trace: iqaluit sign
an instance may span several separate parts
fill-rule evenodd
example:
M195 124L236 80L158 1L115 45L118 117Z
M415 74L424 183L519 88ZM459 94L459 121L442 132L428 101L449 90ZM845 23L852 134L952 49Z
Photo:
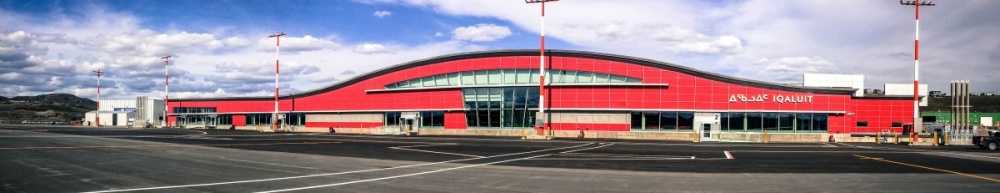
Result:
M774 103L813 103L813 95L775 95L769 99L769 95L765 94L758 95L754 96L749 96L742 94L733 94L729 99L729 103L736 103L740 102L744 103L757 102L765 102L770 101Z

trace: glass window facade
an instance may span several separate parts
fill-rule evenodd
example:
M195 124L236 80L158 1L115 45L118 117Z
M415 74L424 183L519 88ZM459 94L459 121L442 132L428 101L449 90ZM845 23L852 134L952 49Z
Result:
M793 132L797 133L820 132L827 133L827 121L828 115L821 113L719 113L720 128L724 132ZM694 112L631 112L631 127L633 131L679 131L683 132L692 130L694 121Z
M386 112L384 116L384 126L397 126L400 124L399 121L401 114L400 112Z
M215 107L173 107L173 113L190 113L187 115L179 115L177 118L177 123L181 126L214 126L218 124L219 116L213 113L217 112ZM229 119L231 125L231 116Z
M261 125L269 125L271 124L271 120L272 114L268 113L263 113L265 114L246 114L245 119L247 126L249 126L254 125L252 126Z
M761 132L765 131L772 132L790 132L797 133L820 132L827 132L827 119L828 115L823 113L752 113L734 112L732 113L720 113L720 124L722 132Z
M305 119L306 114L302 113L290 113L286 115L286 124L296 126L304 126L306 118Z
M444 112L442 111L432 111L428 112L420 112L420 116L421 128L443 128L444 126Z
M505 88L466 88L462 90L466 110L466 117L469 128L510 129L519 129L522 127L533 127L535 112L528 109L538 108L538 98L539 96L538 87L509 87ZM441 112L441 124L443 127L443 112Z
M536 69L504 69L500 70L486 70L462 72L446 74L417 78L385 85L386 89L412 88L431 87L454 86L495 85L525 85L529 84L534 85L538 84L538 78L539 71ZM630 77L591 72L567 70L546 70L546 83L642 83L641 79Z
M694 114L693 112L632 112L632 130L645 131L677 131L692 130L693 126Z

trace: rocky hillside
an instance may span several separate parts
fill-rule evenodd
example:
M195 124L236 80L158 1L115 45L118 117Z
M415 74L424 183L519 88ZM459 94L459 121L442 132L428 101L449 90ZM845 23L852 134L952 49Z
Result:
M970 96L970 105L973 107L969 110L972 112L1000 112L1000 96ZM951 97L931 97L928 102L929 102L928 106L921 109L921 111L940 111L945 112L950 111L951 103Z
M75 96L70 94L60 93L53 93L34 96L20 96L9 98L0 96L0 122L46 121L68 122L81 120L86 112L96 110L96 101Z

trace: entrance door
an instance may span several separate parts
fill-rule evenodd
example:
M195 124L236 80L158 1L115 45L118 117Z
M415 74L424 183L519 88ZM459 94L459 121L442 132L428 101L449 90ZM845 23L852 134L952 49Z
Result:
M705 122L707 123L702 123L699 129L700 135L700 140L703 141L718 141L719 133L720 135L718 128L715 128L715 124L714 124L710 122Z
M406 133L407 131L412 132L417 132L418 126L418 119L402 118L400 118L400 124L399 133L407 134Z
M112 113L112 124L110 125L114 126L118 126L117 124L118 114Z

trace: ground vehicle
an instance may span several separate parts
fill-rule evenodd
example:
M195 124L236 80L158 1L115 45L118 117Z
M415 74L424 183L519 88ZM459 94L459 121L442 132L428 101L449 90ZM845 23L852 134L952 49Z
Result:
M983 149L996 150L1000 147L1000 132L992 131L987 131L988 135L984 136L974 136L972 140L973 143Z

